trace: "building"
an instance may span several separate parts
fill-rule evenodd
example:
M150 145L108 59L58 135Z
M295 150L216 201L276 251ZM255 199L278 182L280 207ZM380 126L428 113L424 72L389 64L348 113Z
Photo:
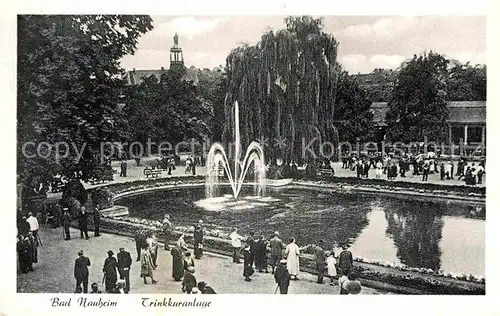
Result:
M448 144L459 145L462 143L472 146L480 144L484 154L486 143L486 101L447 101L447 107L449 111L449 115L447 123L448 127ZM375 136L376 141L380 142L384 140L387 127L386 120L386 115L389 110L387 102L373 102L371 108L373 115L373 121L376 127ZM454 154L458 154L456 151Z
M182 49L179 44L179 41L177 33L174 36L174 43L170 50L170 65L169 69L174 70L180 70L184 69L185 73L182 78L182 80L191 81L194 85L198 85L198 81L197 71L195 67L186 68L184 63L184 59ZM136 70L135 68L132 70L126 71L124 78L129 85L137 85L141 83L144 79L153 76L159 80L163 74L167 73L168 69L166 69L162 66L160 69L144 70Z

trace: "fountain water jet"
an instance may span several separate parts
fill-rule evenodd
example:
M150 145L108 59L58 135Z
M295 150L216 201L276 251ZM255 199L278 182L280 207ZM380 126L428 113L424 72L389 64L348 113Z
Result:
M220 169L221 165L228 178L229 183L232 189L234 199L237 199L242 187L245 178L251 166L253 165L254 181L254 186L256 190L256 195L263 195L265 190L265 184L266 180L265 171L265 162L263 148L258 142L253 141L248 147L244 158L241 162L240 152L241 146L240 140L239 121L239 109L237 100L234 105L234 114L235 118L234 131L235 146L234 165L233 173L230 168L230 164L223 146L219 143L214 143L211 147L207 156L206 165L207 169L206 182L206 197L211 198L217 195L216 190L219 184Z

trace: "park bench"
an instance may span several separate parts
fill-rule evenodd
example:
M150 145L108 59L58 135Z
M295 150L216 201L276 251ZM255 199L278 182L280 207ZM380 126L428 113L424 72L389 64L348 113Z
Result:
M154 177L158 177L162 172L162 170L156 170L147 168L145 170L144 168L143 174L147 177L145 178Z
M318 175L323 176L333 176L334 174L334 173L333 169L325 168L323 169L319 169L318 171Z

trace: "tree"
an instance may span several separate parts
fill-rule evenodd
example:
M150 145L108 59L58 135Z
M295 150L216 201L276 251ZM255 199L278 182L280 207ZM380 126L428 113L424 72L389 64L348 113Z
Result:
M117 106L124 83L121 79L122 71L119 62L123 55L134 53L138 38L152 28L152 19L148 16L132 16L90 15L86 16L54 15L27 15L18 17L18 147L18 172L21 182L45 185L50 182L55 174L62 174L71 179L87 179L100 162L100 142L117 140L116 127L123 118L120 114ZM30 156L38 144L45 141L52 145L59 144L60 152L54 145L43 152L45 158L39 155L29 158L22 152L31 141Z
M338 78L338 83L336 91L336 99L334 116L339 134L340 141L355 144L357 137L362 141L369 141L372 137L373 128L371 106L372 102L368 97L366 92L360 87L355 79L345 71L342 71Z
M445 139L447 130L446 123L448 112L446 105L446 83L448 60L441 55L432 52L419 56L415 56L410 60L403 63L400 70L388 104L389 108L386 118L388 129L387 136L391 141L414 142L423 142L426 136L429 141L437 141Z
M225 72L221 70L211 70L205 69L198 71L199 82L198 87L199 96L207 105L213 109L213 115L212 119L209 123L211 136L213 141L222 141L223 123L225 119L224 114L224 105L227 89L227 76Z
M174 146L179 142L189 140L193 138L198 139L206 137L209 133L208 123L212 115L212 110L211 106L198 97L197 87L190 82L182 79L184 74L179 70L172 71L170 70L161 76L160 80L153 76L144 79L139 86L135 87L129 96L127 107L125 111L128 121L130 141L137 141L145 145L149 139L158 144L162 142L168 142Z
M486 65L477 65L473 66L468 63L463 64L453 59L450 63L449 72L447 80L447 91L448 101L486 101L486 88L487 84L486 73Z
M228 75L228 93L225 105L225 126L223 138L226 143L233 140L234 120L232 110L234 102L238 100L240 111L241 140L244 147L254 140L268 140L268 146L264 148L267 155L274 163L278 157L286 161L293 160L302 161L302 142L308 143L313 140L316 156L319 152L318 147L334 129L334 108L338 70L338 65L336 61L338 44L334 37L323 32L323 20L305 16L301 17L289 17L285 19L287 28L276 32L268 31L262 35L260 42L256 46L243 45L232 50L226 60ZM286 146L274 146L274 139L286 139Z

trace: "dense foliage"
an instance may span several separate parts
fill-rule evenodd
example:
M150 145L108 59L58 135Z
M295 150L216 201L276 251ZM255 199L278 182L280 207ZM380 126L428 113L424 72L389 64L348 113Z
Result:
M335 110L334 114L335 122L338 132L340 141L345 142L355 143L358 136L361 141L372 141L373 128L371 106L372 103L367 94L358 84L354 77L344 71L339 74L336 95Z
M207 122L212 115L212 107L206 102L200 98L196 87L192 82L182 79L184 71L167 71L159 80L154 76L144 79L141 84L133 88L127 98L127 105L124 111L127 118L127 137L145 145L149 139L155 143L168 142L173 146L182 141L193 138L198 139L208 136L210 130Z
M234 119L232 110L234 102L238 101L240 109L240 124L242 145L246 147L252 140L267 140L266 155L274 162L278 157L285 161L294 160L300 161L302 141L308 143L316 138L315 152L319 153L318 146L324 141L330 141L329 135L334 134L334 108L339 67L336 60L338 43L332 35L323 32L322 20L306 17L289 17L285 19L287 28L276 32L269 31L262 35L260 42L254 46L244 45L233 49L227 58L228 84L228 94L225 107L225 127L223 135L224 142L230 142L233 138ZM286 139L286 146L274 146L275 139Z
M414 142L423 142L426 136L429 141L445 140L447 130L446 123L448 112L446 106L446 87L447 69L449 61L441 55L431 52L420 56L415 56L404 63L399 71L388 105L390 109L386 117L388 128L387 136L391 141Z
M152 28L152 21L149 16L55 15L29 15L18 17L18 148L18 172L21 182L33 187L47 184L55 174L61 174L70 179L76 178L86 180L91 172L100 164L100 142L117 140L117 126L123 118L118 109L120 94L124 84L119 60L124 56L134 52L139 37ZM37 145L44 141L53 144L65 144L60 146L61 151L45 146L44 157L27 158L22 152L23 148L31 155L35 155ZM29 147L23 147L28 142L34 142Z
M487 73L485 65L477 65L473 66L468 63L463 64L455 60L451 60L446 82L447 98L448 101L486 101L487 83Z

